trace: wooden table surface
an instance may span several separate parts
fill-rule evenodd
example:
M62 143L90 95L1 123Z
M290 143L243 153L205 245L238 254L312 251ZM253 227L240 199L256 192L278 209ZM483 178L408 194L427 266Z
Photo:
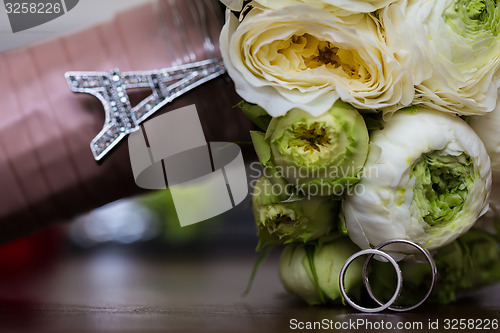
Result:
M172 253L165 257L154 257L129 251L105 250L91 251L84 255L66 255L43 273L34 274L32 279L2 282L0 288L0 330L8 332L259 332L291 332L291 322L331 320L331 324L347 322L365 323L356 331L377 332L385 331L374 329L382 322L390 322L395 327L398 322L410 324L422 322L422 329L393 329L394 332L433 332L444 331L445 321L464 318L477 320L500 319L500 285L487 287L466 296L452 306L423 306L409 313L386 312L378 314L363 314L346 307L308 307L285 293L279 281L277 270L277 258L273 257L264 263L257 276L251 293L245 299L241 296L255 258L251 253L232 253L228 251L183 255ZM430 330L427 325L438 320L439 330ZM371 322L373 330L366 329ZM356 332L352 328L346 332Z

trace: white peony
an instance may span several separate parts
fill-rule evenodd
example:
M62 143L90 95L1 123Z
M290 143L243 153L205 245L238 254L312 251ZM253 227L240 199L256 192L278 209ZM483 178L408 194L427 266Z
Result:
M330 108L338 98L360 109L377 110L385 108L396 108L402 105L408 105L413 98L413 83L407 80L402 67L385 43L378 21L372 16L363 14L347 16L341 18L327 11L304 5L299 5L276 10L252 10L241 23L232 14L228 14L226 23L221 34L221 51L229 74L235 83L237 92L248 102L260 105L272 116L284 115L291 108L299 108L318 116Z
M480 139L465 121L454 115L422 108L416 114L404 111L396 112L382 130L375 131L371 136L369 156L356 193L347 196L343 204L343 213L349 236L360 248L367 248L392 239L405 239L413 241L431 250L449 243L468 230L488 208L488 198L491 187L491 172L489 158Z
M398 54L398 58L404 65L416 88L414 104L421 104L442 111L456 113L460 115L476 115L491 111L496 106L497 94L495 84L500 63L500 8L495 0L400 0L379 11L380 18L385 30L387 44Z

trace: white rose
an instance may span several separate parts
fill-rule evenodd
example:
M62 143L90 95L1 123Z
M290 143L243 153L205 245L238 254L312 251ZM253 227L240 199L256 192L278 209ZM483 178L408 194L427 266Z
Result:
M495 83L500 62L500 9L495 0L399 0L380 11L380 18L386 32L387 43L394 51L409 73L416 85L415 104L422 104L441 111L456 113L462 115L474 115L491 111L496 106L497 94Z
M359 14L340 18L330 12L303 5L274 10L252 10L240 24L234 15L230 13L221 33L221 51L229 74L235 82L237 92L248 102L258 104L273 116L283 115L292 108L300 108L314 115L319 115L328 110L336 100L340 99L360 109L375 110L409 104L413 98L413 83L405 79L403 68L386 45L376 20L370 15Z

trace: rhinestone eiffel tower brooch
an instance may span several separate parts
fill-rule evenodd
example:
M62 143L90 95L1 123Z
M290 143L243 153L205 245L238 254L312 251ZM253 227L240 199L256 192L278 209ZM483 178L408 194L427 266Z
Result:
M86 93L96 96L104 106L105 114L105 123L102 130L91 142L90 146L95 160L99 161L123 139L129 134L138 130L143 122L162 107L176 98L190 90L227 72L221 58L215 58L202 61L158 70L126 72L121 73L116 69L110 72L87 72L73 71L65 73L66 79L72 91L79 93ZM153 93L132 108L126 89L133 88L150 88Z

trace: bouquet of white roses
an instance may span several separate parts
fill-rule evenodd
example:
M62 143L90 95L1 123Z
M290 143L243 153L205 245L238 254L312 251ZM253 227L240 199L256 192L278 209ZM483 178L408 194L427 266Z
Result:
M252 132L252 139L264 173L254 187L253 206L260 242L258 249L286 244L280 264L280 276L286 288L311 304L340 300L338 279L341 266L348 257L360 249L370 248L392 239L410 240L432 252L438 267L438 291L434 293L434 300L444 303L453 300L455 291L500 280L500 253L494 237L482 231L470 230L488 209L492 169L500 168L500 101L497 96L500 83L500 5L494 0L232 0L221 0L228 8L220 42L224 62L240 96L245 100L239 106L263 130ZM347 278L346 289L356 289L361 279L359 265L351 268ZM418 286L425 283L426 272L413 270L412 277L404 279Z

